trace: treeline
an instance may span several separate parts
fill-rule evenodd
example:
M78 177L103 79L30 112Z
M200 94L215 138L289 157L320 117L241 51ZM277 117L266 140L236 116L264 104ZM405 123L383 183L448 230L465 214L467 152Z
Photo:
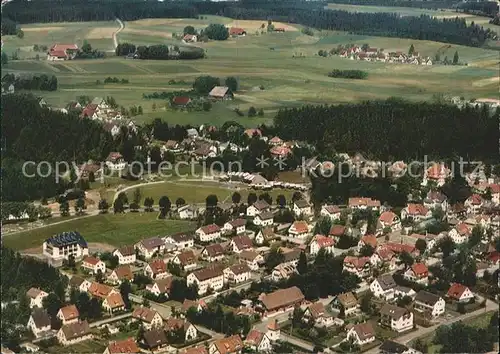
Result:
M129 0L125 2L121 1L112 1L94 0L89 2L80 0L62 1L57 2L44 0L34 2L18 0L8 4L3 8L4 16L21 23L44 22L79 21L112 20L117 16L123 20L133 20L152 17L196 17L199 13L220 15L238 19L267 20L271 18L275 21L291 22L314 28L344 31L357 34L418 39L473 46L481 46L489 38L496 38L496 33L477 25L467 25L465 19L437 19L429 16L411 17L402 17L396 14L384 13L350 13L345 11L327 10L323 9L324 3L320 2L314 3L302 1L286 1L246 0L235 3L231 2L161 2Z
M421 159L425 156L442 158L456 156L473 159L488 160L498 159L498 142L499 138L498 123L500 116L500 109L493 116L487 107L479 108L466 107L462 109L452 105L422 102L415 103L393 98L383 101L377 101L352 104L325 106L308 106L280 110L274 119L274 125L283 140L301 140L316 145L320 152L334 151L352 153L364 153L388 161L395 159Z
M456 7L466 13L478 14L490 17L495 17L498 13L498 9L499 5L497 1L482 1L478 2L469 2L461 3Z
M346 4L355 5L364 5L395 7L409 7L431 9L451 8L459 1L455 0L431 0L423 1L401 0L328 0L328 3Z
M2 15L1 22L1 29L2 35L16 35L17 33L17 26L15 22L10 19L3 16Z
M328 73L329 78L330 77L337 78L360 79L365 79L368 77L368 73L364 71L360 70L343 70L335 69Z
M170 53L169 46L165 45L137 46L137 48L134 44L128 43L120 43L115 50L115 54L118 56L125 56L131 54L135 54L134 58L141 59L159 60L180 59L198 59L206 57L203 49L198 47L180 48L176 45Z
M50 76L43 74L37 77L36 75L23 77L24 76L17 76L13 74L6 74L2 79L2 83L9 85L13 84L16 89L33 90L49 91L53 91L57 90L58 84L57 79L55 75Z

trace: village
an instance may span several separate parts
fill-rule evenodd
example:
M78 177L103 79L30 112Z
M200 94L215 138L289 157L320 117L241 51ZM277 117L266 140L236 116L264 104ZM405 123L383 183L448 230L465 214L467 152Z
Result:
M402 64L421 65L425 65L429 66L434 64L430 57L421 57L418 51L411 50L406 54L401 51L385 52L384 49L378 48L372 48L365 44L364 46L360 47L355 45L353 46L345 46L340 50L336 54L343 58L347 58L351 60L360 60L372 62L397 63Z

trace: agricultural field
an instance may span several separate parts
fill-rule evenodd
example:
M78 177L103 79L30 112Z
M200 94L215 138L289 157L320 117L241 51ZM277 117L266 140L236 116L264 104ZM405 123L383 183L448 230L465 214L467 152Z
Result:
M52 225L37 229L10 235L5 235L2 239L4 246L17 250L23 250L33 248L40 247L46 238L65 231L72 230L80 232L89 243L94 242L116 246L132 244L144 238L192 230L196 228L195 224L190 222L174 220L157 220L157 212L147 213L104 214L72 220L65 223Z
M245 28L249 34L245 37L194 44L206 50L207 58L200 60L157 61L129 60L115 57L111 52L106 59L80 60L51 63L41 60L27 60L11 61L2 69L6 71L56 74L59 84L58 90L53 92L33 92L55 107L62 107L80 95L104 97L112 95L121 106L142 105L144 114L132 118L141 124L160 117L172 124L221 124L229 120L236 120L248 127L270 122L279 108L308 104L332 104L400 96L410 100L431 100L437 93L468 98L498 98L498 51L407 39L354 35L343 32L315 31L313 36L304 35L296 25L275 23L275 27L285 27L286 33L261 33L262 21L234 20L213 15L203 19L153 19L125 22L125 29L118 34L118 41L145 45L161 43L183 45L177 38L187 24L200 30L210 23L218 23ZM240 87L233 101L215 103L210 112L187 112L171 110L164 99L143 99L143 94L165 91L188 90L196 77L202 75L218 76L223 80L228 76L238 77ZM437 52L451 60L455 51L459 52L460 60L469 66L421 66L353 61L335 56L325 58L317 55L319 50L328 50L347 43L364 44L390 51L407 51L411 43L422 56L434 57ZM80 45L85 38L91 45L102 48L112 45L112 28L119 28L116 22L80 24L51 24L50 27L61 27L69 30L47 30L51 37L44 39L47 44L58 42L76 42ZM34 31L27 31L24 39L5 35L7 53L15 48L30 48L44 37ZM327 73L333 69L359 69L368 72L367 80L353 80L327 77ZM251 106L264 110L264 117L240 117L233 111L237 108L246 113ZM103 80L109 76L130 80L128 84L102 84ZM34 25L25 28L46 29L48 25ZM108 34L110 39L91 39ZM185 81L181 84L171 84L170 80Z

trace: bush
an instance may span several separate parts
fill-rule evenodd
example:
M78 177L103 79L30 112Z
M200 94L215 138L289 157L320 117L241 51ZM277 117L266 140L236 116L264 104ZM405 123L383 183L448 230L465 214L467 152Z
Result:
M222 24L210 24L203 32L209 39L216 40L227 40L229 36L229 33L227 28Z
M309 36L313 36L314 35L314 31L310 28L308 27L306 27L301 30L302 33Z
M255 107L251 106L248 111L248 117L255 117L257 115L257 111L256 111Z
M365 79L368 77L368 73L360 70L343 70L335 69L329 73L328 76L331 77L338 78L359 79Z
M212 103L209 101L205 101L204 103L203 101L202 107L204 111L210 111L212 107Z

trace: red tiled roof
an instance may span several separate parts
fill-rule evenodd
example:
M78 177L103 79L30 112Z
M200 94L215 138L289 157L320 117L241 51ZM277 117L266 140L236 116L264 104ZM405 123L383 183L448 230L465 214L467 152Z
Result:
M211 225L208 225L201 227L201 230L206 234L210 234L215 233L220 231L220 227L218 225L214 224L209 224Z
M154 260L148 264L154 274L164 273L167 271L167 267L165 262L163 260L160 259Z
M364 244L367 244L375 248L377 247L377 238L373 235L366 235L362 237L361 240Z
M390 211L386 211L381 214L379 218L380 221L387 224L392 224L395 220L397 217L398 216L394 213Z
M79 317L79 312L76 306L74 305L67 305L69 306L62 307L60 310L65 321L69 321L71 320Z
M188 104L191 100L188 96L175 96L172 101L175 105L184 105Z
M252 329L248 334L245 340L245 343L247 343L251 345L258 346L259 344L262 340L265 334L255 329Z
M354 266L358 269L360 269L364 268L366 264L370 262L370 257L360 257L346 256L344 259L344 264L350 264Z
M500 184L490 184L487 186L491 189L491 193L496 194L500 193Z
M472 231L470 227L466 224L462 222L462 223L459 224L455 226L456 231L462 236L470 235Z
M295 229L296 232L300 234L301 233L306 233L309 231L308 224L304 221L297 221L293 223L292 228Z
M95 257L92 256L88 256L83 259L83 263L87 263L93 266L97 265L101 260Z
M419 277L424 277L428 275L428 269L426 265L422 263L414 263L411 268L415 275Z
M407 205L408 211L408 213L411 215L418 215L423 216L427 215L427 214L429 210L424 205L420 204L415 204L411 203Z
M447 296L454 299L459 300L463 293L468 289L465 285L458 283L452 283L452 284L447 293Z
M473 206L474 205L481 205L482 203L482 197L478 194L472 194L469 198L469 199Z
M124 340L110 342L108 346L108 350L110 354L125 354L140 353L140 351L134 339L132 338L128 338Z
M427 177L433 179L438 179L444 177L446 177L449 172L449 168L448 170L443 164L433 164L432 166L428 168L427 173Z
M316 235L314 239L314 240L318 245L321 249L321 247L326 247L333 246L335 242L334 239L326 236L320 235Z
M67 56L66 52L63 50L52 50L49 52L50 56L51 56L59 58L66 58Z
M231 27L229 31L229 34L232 35L241 35L247 32L242 28L232 27Z
M344 235L346 230L345 226L341 225L333 225L330 230L329 233L329 235L334 236L340 236Z
M401 253L405 251L409 253L413 253L416 250L414 246L406 244L402 244L390 242L384 245L385 248L389 249L395 253Z
M50 51L63 50L61 51L72 50L78 50L78 46L75 44L54 44L50 49Z

